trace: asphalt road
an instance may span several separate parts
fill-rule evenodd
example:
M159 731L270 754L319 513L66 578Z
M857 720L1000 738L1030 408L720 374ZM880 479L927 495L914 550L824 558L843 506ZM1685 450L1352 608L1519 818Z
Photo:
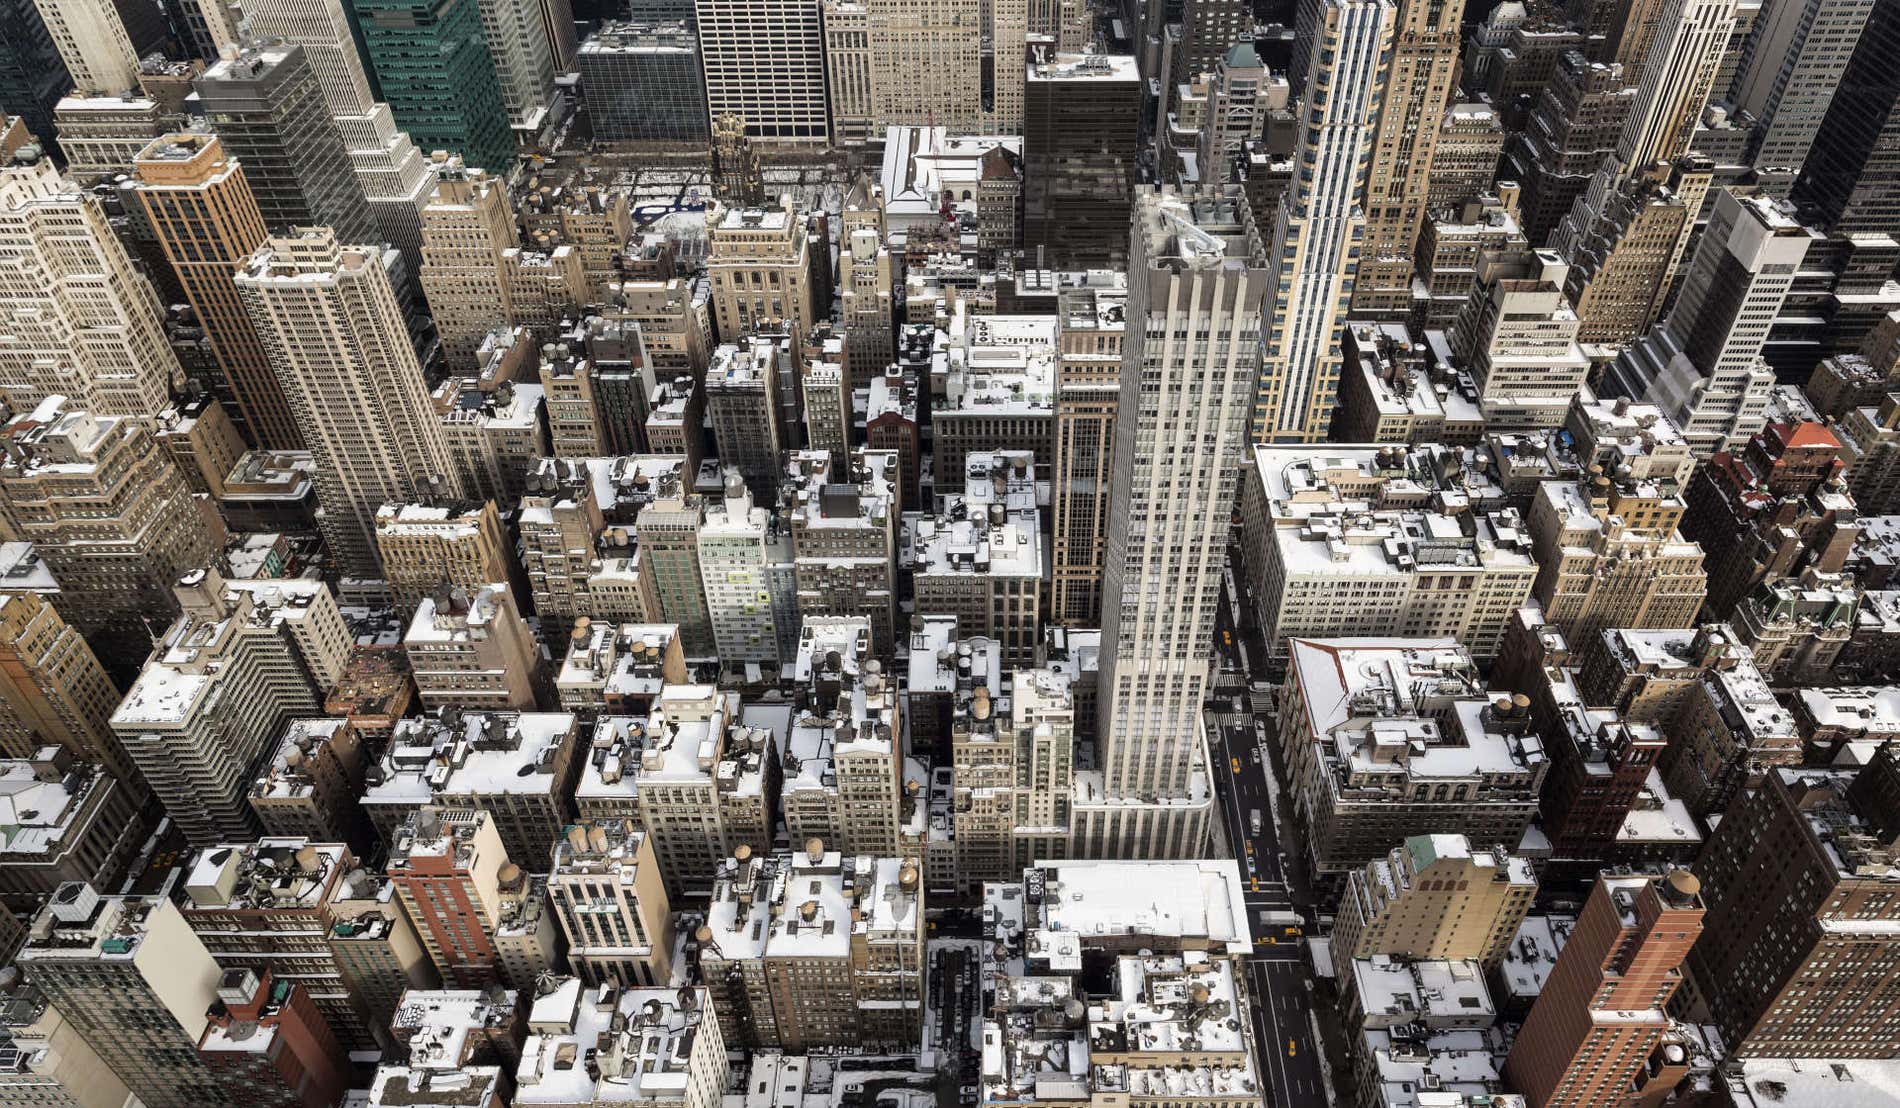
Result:
M1328 1102L1314 1030L1312 991L1313 977L1303 936L1287 936L1284 922L1268 925L1262 913L1293 911L1312 921L1311 905L1288 884L1279 824L1269 797L1271 761L1266 745L1267 720L1257 721L1243 710L1249 679L1243 661L1250 661L1242 635L1234 626L1229 607L1223 603L1215 631L1218 666L1209 721L1214 783L1226 837L1241 865L1244 894L1257 943L1245 970L1253 1000L1254 1030L1274 1108L1319 1108ZM1260 833L1252 831L1252 812L1260 811ZM1242 697L1242 711L1236 711L1235 697Z

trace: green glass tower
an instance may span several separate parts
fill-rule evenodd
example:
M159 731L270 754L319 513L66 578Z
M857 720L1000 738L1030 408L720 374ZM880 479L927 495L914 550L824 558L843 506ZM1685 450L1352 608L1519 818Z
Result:
M494 64L484 36L477 0L350 0L349 8L377 82L398 123L425 152L441 149L460 153L468 164L506 173L516 152Z

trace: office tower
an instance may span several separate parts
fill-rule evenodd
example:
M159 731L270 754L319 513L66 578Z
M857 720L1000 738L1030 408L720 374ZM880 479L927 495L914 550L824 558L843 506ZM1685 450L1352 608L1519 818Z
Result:
M45 744L53 744L73 756L105 765L120 779L136 783L136 773L110 726L110 715L119 695L86 639L62 617L53 600L31 591L0 593L0 755L15 759L32 758Z
M424 805L407 818L393 835L386 870L443 981L453 987L480 988L501 982L497 933L501 920L503 888L526 879L519 866L509 860L492 817L487 811Z
M790 337L789 348L798 349L814 325L828 311L818 295L821 279L816 274L821 261L828 274L830 257L808 236L808 222L787 194L776 208L730 209L708 220L707 268L711 282L712 307L719 335L730 342L741 342L753 333L782 328Z
M1528 710L1492 701L1478 681L1470 653L1451 639L1295 639L1289 644L1287 693L1278 735L1298 819L1305 826L1313 870L1323 877L1340 877L1387 853L1394 837L1409 834L1459 834L1476 843L1516 843L1537 813L1538 794L1547 765ZM1387 757L1394 742L1412 744L1407 755ZM1384 766L1378 779L1356 772L1374 765Z
M743 121L745 135L770 144L826 143L829 139L826 74L820 0L696 0L694 19L699 38L710 119L718 120L731 113Z
M1074 628L1098 625L1112 488L1111 479L1127 296L1125 281L1115 288L1066 290L1060 294L1055 403L1055 448L1053 461L1051 612L1053 622Z
M1552 236L1553 248L1570 263L1567 284L1580 318L1579 340L1589 343L1624 345L1638 338L1653 320L1667 289L1666 279L1677 258L1678 244L1685 242L1699 212L1700 192L1692 198L1678 191L1666 169L1642 172L1620 186L1612 186L1607 174L1597 174L1584 196Z
M940 0L903 4L885 0L832 0L821 5L833 144L843 146L881 140L892 126L941 125L960 133L1010 134L1021 130L1028 9L1027 0L972 6L965 0Z
M187 1108L234 1103L235 1098L204 1065L195 1051L216 998L220 968L183 919L178 907L164 896L102 896L86 883L62 885L34 922L34 929L15 961L85 1043L142 1102L154 1108Z
M103 662L118 672L136 671L157 632L180 610L171 590L176 577L210 562L220 547L176 465L146 428L129 417L102 417L61 405L55 398L9 424L5 432L8 455L0 464L0 513L16 538L29 542L60 585L52 603L79 632L93 636Z
M1281 203L1269 256L1275 260L1275 312L1262 334L1265 359L1253 415L1255 439L1271 442L1323 441L1338 391L1339 331L1354 293L1353 275L1365 242L1366 170L1372 159L1376 109L1383 86L1381 58L1393 46L1392 6L1384 0L1309 0L1301 18L1314 21L1315 35L1338 41L1337 51L1315 53L1305 87L1329 86L1328 95L1304 98L1302 164L1310 166Z
M60 138L60 150L66 159L66 172L73 180L89 186L130 172L134 157L154 138L184 123L182 116L168 111L158 102L135 91L111 96L63 97L54 109L54 123Z
M1207 107L1197 146L1201 181L1222 184L1245 178L1239 168L1247 164L1248 148L1260 140L1270 114L1285 111L1287 88L1283 78L1275 78L1249 41L1240 41L1230 49L1207 79Z
M1613 153L1637 91L1619 65L1591 60L1580 50L1567 50L1558 57L1548 84L1540 91L1525 128L1510 138L1504 170L1523 186L1519 210L1528 241L1542 246L1589 186L1607 156Z
M903 733L901 706L894 684L881 673L882 662L869 656L869 623L862 617L813 617L803 623L794 673L799 695L788 746L796 760L788 763L780 797L787 833L794 841L823 840L856 852L895 851L919 835L923 810L915 791L904 790L905 765L898 737Z
M344 844L291 837L224 843L201 849L183 861L181 910L186 923L224 970L256 970L282 979L294 977L333 1035L349 1049L375 1049L372 1025L356 1002L329 949L320 940L330 927L330 901L344 893L343 878L356 863Z
M483 36L511 127L522 142L532 144L547 125L555 94L556 67L552 44L541 13L542 0L477 0Z
M937 482L943 511L905 515L899 558L912 574L916 611L957 616L960 633L991 638L1003 644L1005 664L1013 668L1031 666L1040 640L1039 605L1044 561L1035 471L1028 451L969 454L962 493L952 493L947 474Z
M376 578L380 571L374 540L374 514L385 502L408 503L426 495L457 495L459 484L380 250L340 243L330 230L316 227L293 237L273 237L248 260L235 282L275 368L307 446L317 462L316 485L321 510L319 523L334 562L347 575Z
M56 103L74 86L34 0L8 0L0 9L0 113L21 117L27 130L43 145L51 145L56 135L52 114Z
M265 242L268 232L241 165L229 156L217 135L174 133L151 144L136 158L137 196L205 334L252 438L263 448L285 450L301 448L301 436L249 316L238 297L232 275Z
M807 623L814 617L862 616L869 622L874 650L882 656L894 649L896 624L897 493L891 483L897 457L890 452L859 450L843 471L833 471L827 455L806 451L792 453L784 483L789 487L785 509L789 515L801 620Z
M903 1042L921 1026L924 897L920 867L914 859L844 855L813 839L803 850L789 854L736 856L722 865L701 937L700 967L723 1025L730 1015L733 1043L803 1052L811 1047Z
M486 709L530 709L535 707L542 668L538 647L505 582L441 588L420 598L402 641L418 693L424 708L463 707Z
M1240 494L1246 548L1251 554L1245 569L1268 651L1278 659L1296 638L1360 636L1454 637L1481 660L1494 657L1511 613L1531 594L1538 568L1522 535L1523 518L1514 510L1447 512L1426 504L1369 509L1361 496L1369 480L1382 486L1381 469L1406 455L1404 448L1261 447L1255 448Z
M1417 834L1407 836L1401 845L1349 874L1332 938L1334 957L1342 961L1383 955L1413 960L1476 960L1488 966L1500 963L1530 908L1537 891L1537 881L1526 859L1497 850L1475 848L1465 836L1454 834Z
M1844 3L1790 2L1768 4L1764 15L1752 27L1729 98L1734 109L1755 117L1748 157L1765 184L1775 193L1785 192L1799 174L1850 63L1875 5L1874 0L1848 0Z
M1492 195L1508 135L1503 128L1498 113L1491 105L1480 102L1453 102L1447 109L1433 144L1432 172L1428 183L1425 210L1426 216L1471 198Z
M324 93L301 45L252 45L214 64L193 83L208 119L227 153L244 167L245 177L269 231L289 235L295 228L318 225L330 227L342 242L381 243L361 183L352 170L350 156L325 99Z
M1053 315L968 315L960 303L934 345L931 366L933 449L937 488L947 492L960 488L966 472L966 459L973 455L1020 450L1029 452L1038 473L1047 476L1054 458L1054 394L1057 361L1058 319Z
M1637 96L1617 144L1616 155L1622 174L1635 173L1657 162L1672 162L1686 151L1694 127L1710 97L1713 80L1735 19L1736 0L1665 0L1659 7L1657 28L1642 61Z
M481 0L349 0L369 67L396 120L425 151L444 150L460 154L467 163L497 173L507 170L515 158L515 144L496 68L484 37Z
M1143 91L1133 56L1060 55L1029 64L1024 87L1024 176L1022 245L1052 267L1071 268L1110 266L1127 257L1134 174Z
M704 381L705 405L721 464L737 471L757 498L764 500L775 496L782 449L789 443L790 429L781 426L779 397L786 375L796 375L794 340L782 336L758 335L716 348Z
M130 1090L92 1048L75 1025L50 1004L37 986L16 984L8 993L8 1003L0 1012L0 1030L17 1053L10 1064L0 1068L0 1098L21 1103L47 1104L85 1108L114 1108L130 1100ZM15 921L20 940L24 940L24 926Z
M687 22L652 24L608 22L579 45L577 63L595 136L605 142L648 142L704 145L712 139L707 123L706 88L700 65L698 39Z
M574 823L556 846L547 891L568 946L568 959L580 978L591 986L611 984L619 987L663 985L670 981L675 938L671 907L649 836L627 819Z
M318 714L325 692L342 671L351 639L326 585L312 579L261 579L227 584L214 568L186 574L174 588L183 612L166 633L111 718L111 725L148 784L191 844L201 846L256 836L259 825L246 800L259 759L290 718Z
M1763 197L1739 198L1726 188L1721 192L1686 273L1682 291L1666 318L1617 360L1610 372L1623 393L1657 405L1672 418L1699 454L1713 451L1725 441L1740 441L1760 430L1774 377L1759 353L1814 235Z
M377 551L395 607L402 613L413 613L421 599L448 587L472 591L506 580L511 559L494 501L450 501L439 504L383 504L375 514L375 535Z
M789 664L797 635L798 617L789 536L781 533L774 513L757 506L736 470L726 468L724 502L709 509L698 536L698 553L705 601L719 660L736 671L755 663Z
M1095 808L1077 806L1076 854L1087 857L1193 857L1205 843L1208 800L1193 793L1191 780L1204 764L1201 709L1208 673L1200 644L1211 637L1247 425L1247 399L1257 380L1262 301L1270 277L1250 215L1236 192L1195 195L1164 194L1140 197L1133 240L1121 382L1111 481L1113 491L1102 599L1104 629L1100 683L1105 695L1101 759L1104 795Z
M1705 904L1699 880L1687 870L1673 870L1664 875L1603 876L1598 880L1506 1060L1505 1076L1533 1108L1569 1108L1639 1099L1647 1067L1654 1067L1670 1024L1664 1010L1681 981L1684 962L1703 927Z
M168 404L171 385L183 372L164 335L157 298L114 233L99 202L59 175L47 158L26 162L16 159L0 170L0 296L5 305L6 334L0 337L0 390L14 411L23 413L53 394L98 416L148 419Z
M36 0L40 16L72 80L73 88L83 95L120 94L138 87L139 55L112 0Z
M260 39L276 38L302 47L316 77L383 240L403 251L408 279L413 282L420 263L420 210L433 181L424 154L397 125L388 104L376 101L345 10L348 0L256 0L244 7L244 20L249 33Z
M1171 86L1191 83L1198 76L1215 72L1234 46L1250 38L1253 28L1253 11L1247 3L1234 0L1183 0L1181 6L1181 35L1179 45L1174 48L1172 73L1168 79Z
M1470 298L1451 335L1452 351L1470 369L1477 385L1479 403L1489 430L1550 428L1561 425L1591 366L1578 344L1582 322L1563 292L1568 268L1550 251L1539 251L1492 264L1487 258L1478 262L1479 287Z
M539 359L539 375L549 433L550 450L553 456L570 458L601 457L607 453L598 401L595 395L593 365L583 349L561 343L544 345Z
M1813 136L1801 174L1791 195L1800 204L1812 207L1819 226L1830 234L1889 233L1900 215L1900 78L1891 62L1900 51L1900 8L1878 2L1868 17L1855 50L1840 75L1827 110Z
M1859 511L1871 515L1900 514L1900 400L1890 395L1882 398L1877 407L1859 407L1848 412L1831 431L1841 442L1847 487Z
M472 365L479 347L493 329L513 321L508 284L504 279L504 252L519 245L514 214L504 180L453 156L432 163L437 180L421 213L421 285L451 367L460 369Z
M198 1044L199 1058L227 1089L240 1091L245 1102L264 1108L318 1108L333 1103L351 1086L351 1060L312 998L309 985L287 973L255 972L249 968L226 969L219 977L217 1001L208 1012L209 1023Z
M1383 91L1365 173L1363 246L1353 284L1352 313L1401 320L1411 311L1413 255L1434 171L1434 151L1439 131L1428 124L1443 116L1454 92L1459 64L1460 26L1465 8L1456 0L1397 0L1391 9L1391 57L1376 80Z
M402 995L409 989L437 989L442 981L392 883L387 876L358 867L346 873L328 902L329 923L322 937L337 971L363 1009L378 1040L385 1048L396 1045L390 1026Z
M703 574L698 551L698 537L706 516L701 498L684 487L681 478L665 479L656 487L655 498L636 518L635 523L643 583L657 603L657 618L678 625L683 650L691 658L709 657L717 650L703 588Z
M839 292L846 350L844 387L847 397L883 374L894 358L895 260L886 243L887 229L884 212L885 193L879 185L860 181L848 195L842 212L839 245Z
M1900 1008L1887 986L1900 959L1900 942L1894 938L1897 907L1887 894L1900 809L1895 804L1896 764L1891 744L1860 771L1782 768L1769 771L1760 788L1737 801L1712 834L1695 867L1710 907L1703 938L1690 953L1688 967L1696 992L1736 1057L1884 1058L1900 1024Z

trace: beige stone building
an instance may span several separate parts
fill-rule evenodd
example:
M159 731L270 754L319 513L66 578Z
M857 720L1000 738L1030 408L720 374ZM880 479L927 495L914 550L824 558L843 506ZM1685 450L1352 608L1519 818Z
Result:
M1707 580L1700 546L1683 540L1676 528L1684 503L1673 487L1661 481L1599 476L1574 484L1561 481L1542 482L1531 507L1529 527L1539 575L1532 594L1543 607L1545 619L1573 642L1584 642L1603 629L1623 627L1658 629L1690 627L1695 623L1706 595Z
M631 820L607 820L572 824L556 847L547 888L553 911L566 940L569 964L587 985L667 985L671 980L675 933L670 904L651 841Z
M708 216L708 271L711 281L713 312L721 339L736 342L766 326L784 327L790 335L792 348L797 349L814 323L828 313L828 306L819 303L816 269L821 263L828 275L830 263L827 255L823 260L808 237L808 221L787 196L774 208L723 210Z
M540 649L505 583L453 587L420 598L402 642L423 707L431 709L450 706L491 709L524 709L534 707L543 668Z
M1349 874L1332 938L1334 957L1339 962L1384 955L1414 960L1476 961L1492 966L1501 960L1534 900L1538 885L1527 860L1493 849L1477 849L1460 834L1413 834L1386 855Z
M932 124L967 133L996 134L1019 132L1022 128L1028 0L1007 0L978 8L965 0L931 0L907 5L886 0L833 0L824 4L825 54L830 96L832 140L835 145L858 145L883 137L888 126Z
M73 755L105 765L119 778L135 783L137 773L110 726L110 716L121 697L83 635L64 620L51 601L35 592L0 593L0 757L28 758L46 744L55 745Z
M478 502L456 502L439 506L413 503L384 505L376 512L375 533L378 554L391 595L399 612L412 613L424 597L434 595L445 585L471 591L506 579L512 560L493 500Z
M1052 508L1052 568L1050 609L1052 621L1069 626L1096 627L1100 617L1101 583L1110 505L1115 419L1118 407L1122 341L1126 326L1126 281L1120 287L1072 289L1059 295Z
M478 346L493 327L510 321L508 288L503 277L503 251L519 246L514 214L505 182L481 169L466 166L457 156L437 157L434 167L437 182L422 210L422 261L419 277L451 368L470 369Z

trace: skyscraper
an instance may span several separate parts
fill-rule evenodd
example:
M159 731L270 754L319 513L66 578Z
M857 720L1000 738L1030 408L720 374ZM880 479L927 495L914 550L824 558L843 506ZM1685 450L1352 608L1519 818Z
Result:
M1383 96L1367 174L1364 245L1355 280L1352 307L1355 315L1374 314L1383 318L1404 318L1411 310L1414 250L1425 211L1439 129L1430 123L1442 118L1455 90L1459 63L1460 25L1466 5L1460 0L1398 0L1394 7L1392 57L1382 77Z
M1701 930L1704 908L1698 879L1686 869L1662 875L1605 876L1597 882L1506 1060L1505 1076L1533 1108L1583 1108L1630 1101L1669 1026L1664 1010L1681 981L1683 963Z
M1671 162L1687 149L1690 136L1708 98L1735 19L1736 0L1668 0L1660 13L1660 21L1642 66L1637 97L1615 152L1623 173L1633 173L1659 161Z
M1109 524L1103 591L1101 796L1077 805L1074 846L1079 857L1195 857L1205 844L1208 810L1202 708L1207 686L1207 654L1221 589L1228 529L1247 433L1248 399L1257 382L1262 303L1271 280L1248 208L1236 190L1202 194L1144 194L1137 201L1112 479L1115 504Z
M906 0L833 0L822 7L834 145L880 140L891 126L941 125L955 133L1002 134L1019 132L1022 124L1025 39L1028 17L1026 0L976 4L966 0Z
M149 419L169 403L171 383L184 375L164 335L158 299L111 228L99 201L60 175L46 158L27 164L16 163L0 168L0 324L0 392L16 412L29 410L50 395L62 395L96 415Z
M514 160L515 146L496 69L487 46L478 0L350 0L370 67L399 124L426 150L444 149L461 154L467 163L498 172L506 170Z
M227 155L218 136L199 133L175 133L152 143L135 161L137 191L152 228L210 342L215 357L236 398L242 421L259 447L278 450L298 450L303 442L277 379L232 280L236 270L268 237L266 226L239 163Z
M40 142L49 143L54 138L53 111L58 101L73 85L34 0L5 0L0 3L0 112L19 116Z
M272 237L239 271L235 282L284 387L292 414L316 460L320 526L334 560L346 575L376 578L380 574L374 538L376 510L384 503L406 503L428 496L462 493L380 250L340 243L328 228L309 228L296 237Z
M1022 244L1042 265L1077 268L1108 266L1127 256L1131 198L1143 89L1133 56L1058 54L1029 64L1024 89L1024 176Z
M1312 69L1305 77L1305 89L1326 88L1326 94L1305 96L1300 177L1281 202L1270 255L1277 268L1271 329L1264 332L1265 360L1254 411L1254 438L1271 442L1311 442L1325 439L1338 388L1341 326L1354 290L1354 274L1364 243L1366 178L1383 75L1381 60L1393 41L1392 8L1388 0L1307 0L1301 19L1315 27L1315 38L1335 42L1337 48L1309 52Z
M533 141L546 124L553 99L556 73L553 48L540 12L540 0L478 0L483 32L510 125L526 141Z
M138 88L139 55L112 0L37 0L40 15L72 79L74 90L83 95L121 94Z
M1764 181L1777 195L1785 192L1799 174L1875 6L1875 0L1785 0L1767 5L1751 29L1730 98L1735 109L1749 113L1756 121L1749 158Z
M344 243L381 243L363 191L303 46L271 44L230 51L194 82L207 117L227 152L244 166L245 177L268 230L284 235L301 226L329 226Z
M820 0L697 0L696 15L710 116L713 120L732 112L743 119L747 136L773 144L827 143L829 136L829 116Z
M277 38L303 47L383 239L404 252L409 280L414 280L420 265L420 210L432 183L424 154L404 131L399 131L389 105L374 100L371 85L344 9L347 0L254 0L243 8L248 31L260 39Z
M1812 207L1822 229L1832 233L1890 233L1900 219L1900 67L1893 63L1900 54L1900 5L1877 2L1864 27L1859 43L1841 76L1813 142L1792 195L1797 202Z
M499 178L453 157L435 164L435 184L422 211L422 264L419 277L450 368L459 372L473 368L478 349L490 331L511 321L508 283L503 280L503 252L518 245L514 216L505 183Z
M1720 194L1684 280L1682 291L1666 319L1616 361L1610 370L1624 394L1659 405L1676 423L1699 454L1714 450L1726 439L1738 443L1760 430L1775 377L1759 353L1814 235L1765 197L1738 198L1726 188Z

